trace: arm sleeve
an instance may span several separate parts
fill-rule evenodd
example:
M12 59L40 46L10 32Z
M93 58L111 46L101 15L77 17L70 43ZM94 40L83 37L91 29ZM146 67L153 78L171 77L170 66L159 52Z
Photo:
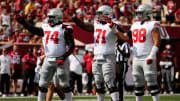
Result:
M132 39L132 32L133 31L129 30L125 33L127 33L128 37Z
M94 28L93 24L89 23L85 23L80 19L75 16L71 18L74 20L73 21L77 24L76 25L85 30L89 32L94 32Z
M73 29L69 28L66 28L65 32L64 33L65 42L68 47L68 49L65 54L64 54L59 58L63 60L64 60L72 53L75 46L73 34L71 33L73 33Z
M40 35L38 36L43 36L44 35L43 30L42 28L35 27L32 25L22 17L19 17L17 20L19 23L23 25L23 27L33 34Z

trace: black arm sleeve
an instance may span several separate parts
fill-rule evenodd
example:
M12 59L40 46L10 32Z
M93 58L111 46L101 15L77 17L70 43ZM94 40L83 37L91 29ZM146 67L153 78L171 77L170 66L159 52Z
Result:
M71 29L66 29L66 31L64 33L65 42L69 49L66 51L66 53L61 56L60 59L64 60L73 52L75 45L73 36L72 32L74 31Z
M129 30L125 33L127 33L128 37L132 39L132 32L133 31Z
M16 19L19 23L23 25L25 29L26 29L33 34L40 35L38 36L43 36L44 35L43 30L42 28L35 27L33 26L27 21L22 17L18 17L20 18Z
M121 33L125 33L125 31L121 26L117 26L118 31L123 32Z
M84 27L84 22L76 17L77 16L73 16L72 19L76 24L77 25L82 28Z
M94 25L91 23L85 23L80 19L75 16L71 18L73 19L73 20L76 24L76 25L85 30L89 32L94 32Z

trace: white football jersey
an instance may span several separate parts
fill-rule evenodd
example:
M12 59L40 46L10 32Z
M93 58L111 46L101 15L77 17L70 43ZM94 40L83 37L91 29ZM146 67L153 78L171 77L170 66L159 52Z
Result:
M151 33L152 31L155 27L160 28L160 24L159 21L149 21L143 22L145 23L141 25L141 22L137 21L139 22L135 22L131 27L132 34L133 44L133 51L135 58L139 59L142 58L146 58L150 53L154 43L152 37Z
M109 26L109 23L105 24L97 23L99 22L94 22L94 31L95 29L94 34L94 54L97 55L101 55L114 54L115 52L115 44L117 40L117 37L115 32L113 31L112 30Z
M66 47L65 43L64 34L65 29L62 28L62 25L64 24L57 25L53 27L51 27L51 26L47 24L43 24L42 27L42 28L44 32L43 41L43 45L45 53L46 56L51 57L58 57L63 55L66 51Z

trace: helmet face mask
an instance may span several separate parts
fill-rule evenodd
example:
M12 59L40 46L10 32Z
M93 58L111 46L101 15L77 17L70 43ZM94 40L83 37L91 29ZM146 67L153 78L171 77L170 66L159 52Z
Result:
M62 9L56 8L52 9L51 9L47 15L47 20L49 25L52 26L53 26L59 23L62 23L63 19L63 14L61 10Z
M145 4L143 4L139 6L135 12L136 18L138 20L142 20L140 21L147 19L147 18L151 18L152 10L152 6Z
M100 6L97 11L96 14L96 19L99 23L99 21L102 22L107 22L111 19L113 18L113 11L111 7L106 5L102 5L104 6Z

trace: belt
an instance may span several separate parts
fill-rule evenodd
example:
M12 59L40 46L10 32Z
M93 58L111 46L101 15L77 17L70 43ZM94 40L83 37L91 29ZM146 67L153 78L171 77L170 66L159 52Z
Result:
M50 61L54 61L62 59L62 57L47 57L47 60Z

